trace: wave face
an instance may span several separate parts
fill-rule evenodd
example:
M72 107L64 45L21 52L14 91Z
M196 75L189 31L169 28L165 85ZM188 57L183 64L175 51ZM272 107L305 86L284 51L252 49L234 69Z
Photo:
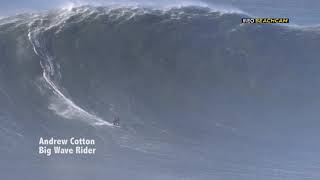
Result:
M101 153L98 158L87 160L58 158L51 161L40 161L51 168L41 167L44 173L60 172L58 166L63 165L79 173L84 169L94 173L95 178L106 177L104 167L109 168L108 177L124 179L149 179L154 176L163 179L275 179L279 178L300 179L305 178L318 179L320 175L316 169L317 160L315 154L320 147L317 142L319 124L317 120L319 103L319 56L320 34L316 28L297 28L268 25L240 25L240 19L245 15L235 12L217 11L208 7L188 6L184 7L154 8L113 6L103 7L82 6L74 8L4 18L0 20L0 139L3 146L0 151L8 163L23 157L32 160L39 158L33 150L39 136L90 136L99 138ZM115 114L121 117L122 128L113 128L110 121ZM30 167L26 172L39 171ZM119 161L127 161L124 167ZM13 156L12 147L18 154ZM76 173L67 177L76 178ZM100 166L93 168L93 164Z

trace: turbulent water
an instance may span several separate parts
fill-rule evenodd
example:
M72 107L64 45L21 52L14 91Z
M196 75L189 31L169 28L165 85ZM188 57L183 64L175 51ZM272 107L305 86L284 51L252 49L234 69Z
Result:
M247 17L239 11L219 10L208 7L193 6L162 8L149 7L117 6L97 7L84 6L75 8L56 10L40 13L24 14L0 19L0 168L4 170L2 175L6 179L38 179L42 177L46 179L179 179L260 180L281 179L320 179L320 160L317 156L320 149L318 141L320 125L318 121L320 100L319 53L320 37L319 28L313 27L306 28L266 25L240 24L241 17ZM44 157L37 154L38 141L40 136L55 137L83 136L98 139L98 154L93 157ZM112 127L111 120L116 113L121 119L121 128ZM22 173L14 174L12 168Z

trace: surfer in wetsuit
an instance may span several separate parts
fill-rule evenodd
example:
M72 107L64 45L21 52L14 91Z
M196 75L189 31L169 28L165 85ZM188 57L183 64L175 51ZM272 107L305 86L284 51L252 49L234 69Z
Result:
M114 116L113 123L113 125L118 126L120 126L120 120L119 116Z

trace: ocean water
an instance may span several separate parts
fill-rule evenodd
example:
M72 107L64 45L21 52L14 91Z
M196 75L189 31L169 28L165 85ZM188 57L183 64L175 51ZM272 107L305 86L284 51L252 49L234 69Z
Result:
M318 120L320 100L318 95L320 90L319 55L320 35L318 27L242 24L240 20L253 14L233 1L229 6L190 2L182 4L109 4L81 5L73 4L64 8L56 8L46 11L34 11L0 19L0 170L4 179L113 179L147 180L151 179L180 180L190 179L195 180L258 180L283 179L298 180L305 179L316 180L320 177L318 153L320 149L318 141L320 124ZM48 156L38 153L39 137L56 138L82 137L96 140L97 155L56 155ZM113 116L119 116L121 120L120 128L112 125ZM270 17L273 12L280 12L270 3ZM289 9L283 16L292 13ZM268 11L258 16L267 16ZM265 4L254 2L265 8Z

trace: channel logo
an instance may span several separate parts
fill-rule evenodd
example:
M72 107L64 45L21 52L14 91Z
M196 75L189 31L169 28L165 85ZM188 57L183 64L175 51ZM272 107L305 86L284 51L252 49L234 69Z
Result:
M241 23L252 24L270 24L285 23L289 23L289 18L242 18L241 21Z

